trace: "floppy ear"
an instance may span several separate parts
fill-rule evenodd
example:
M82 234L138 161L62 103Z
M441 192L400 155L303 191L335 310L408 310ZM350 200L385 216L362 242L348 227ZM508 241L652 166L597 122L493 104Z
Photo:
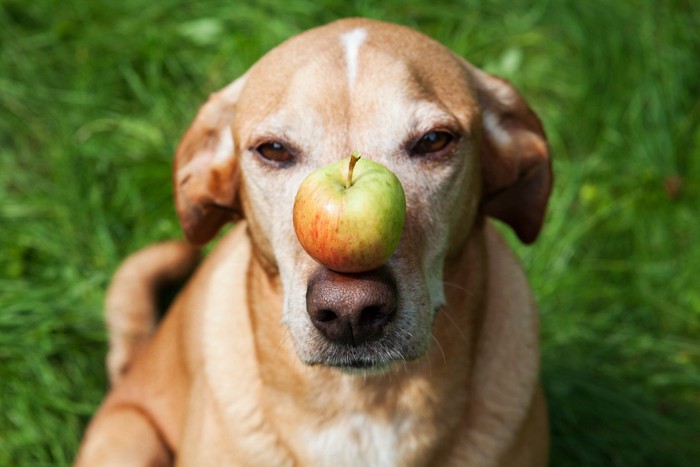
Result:
M234 108L245 81L245 75L222 90L211 95L207 102L203 105L182 139L176 151L173 176L175 205L183 229L189 241L195 244L203 244L209 241L225 223L242 218L242 213L238 202L239 174L238 163L234 155L234 144L230 127L234 117Z
M491 75L468 65L474 79L481 108L483 134L480 152L483 176L483 186L482 213L508 223L523 243L532 243L537 237L541 228L552 184L551 165L546 137L540 120L512 85L505 80Z

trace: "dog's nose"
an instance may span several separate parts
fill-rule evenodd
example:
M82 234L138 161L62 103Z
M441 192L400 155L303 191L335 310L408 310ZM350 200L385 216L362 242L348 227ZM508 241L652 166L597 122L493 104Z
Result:
M397 305L397 294L395 282L386 267L373 271L355 274L341 274L325 268L319 269L310 279L307 291L307 311L314 326L328 339L338 344L355 345L377 338L396 313Z

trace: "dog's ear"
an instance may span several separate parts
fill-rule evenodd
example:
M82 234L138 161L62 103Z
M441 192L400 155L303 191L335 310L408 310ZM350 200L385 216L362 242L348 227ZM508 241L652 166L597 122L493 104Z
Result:
M471 72L480 102L483 134L480 150L484 187L482 203L482 213L503 221L512 227L522 242L531 244L537 237L541 228L552 185L552 176L548 145L542 125L538 117L512 85L504 80L467 65Z
M195 244L204 244L214 237L224 224L242 217L238 196L238 191L240 182L238 163L234 154L234 143L231 130L237 100L245 81L245 75L222 90L211 95L207 102L203 105L182 139L176 151L173 175L175 206L183 229L189 241Z

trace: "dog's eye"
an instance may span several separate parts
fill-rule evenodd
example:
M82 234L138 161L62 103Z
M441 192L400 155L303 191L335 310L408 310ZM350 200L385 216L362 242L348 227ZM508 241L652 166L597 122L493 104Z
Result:
M421 138L416 141L411 150L412 155L419 156L432 155L441 152L451 144L455 140L455 136L453 134L443 131L431 131L431 132L424 134Z
M277 142L267 142L269 143L264 143L257 147L256 150L261 157L269 161L277 163L282 163L291 162L294 158L290 151L282 144Z

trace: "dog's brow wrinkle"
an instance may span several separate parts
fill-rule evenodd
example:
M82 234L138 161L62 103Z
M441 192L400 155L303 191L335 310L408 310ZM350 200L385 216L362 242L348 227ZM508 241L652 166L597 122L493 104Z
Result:
M363 28L357 28L341 35L340 39L344 46L347 70L348 81L350 85L354 84L357 75L358 63L359 48L365 40L367 36L367 31Z

